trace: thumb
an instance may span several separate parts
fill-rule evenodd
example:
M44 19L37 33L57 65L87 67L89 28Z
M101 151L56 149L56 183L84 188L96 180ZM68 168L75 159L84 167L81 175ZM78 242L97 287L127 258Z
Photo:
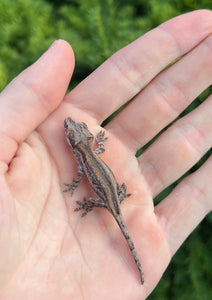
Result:
M56 40L51 46L35 63L26 69L13 80L2 92L0 96L0 118L1 122L0 133L0 143L1 147L0 156L0 160L8 164L16 152L18 144L22 142L40 123L44 121L48 116L60 103L64 96L72 74L74 66L74 55L72 49L68 43L62 40Z

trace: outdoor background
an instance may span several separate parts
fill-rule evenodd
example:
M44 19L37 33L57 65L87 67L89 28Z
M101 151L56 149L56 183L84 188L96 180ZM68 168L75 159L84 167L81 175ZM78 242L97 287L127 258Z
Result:
M20 72L35 61L50 45L55 39L62 38L69 42L74 49L76 60L76 65L73 79L69 87L71 89L116 51L161 23L182 13L202 8L212 9L212 0L136 0L132 1L128 0L71 0L35 0L0 0L0 91ZM154 292L149 296L147 300L163 300L170 299L193 300L197 299L206 300L212 299L212 213L205 218L205 219L185 242L178 251ZM211 87L199 96L181 115L184 115L201 103L212 91ZM178 181L157 196L154 203L157 203L171 191ZM210 150L200 162L188 172L194 172L212 152ZM149 146L147 145L137 153L139 155Z

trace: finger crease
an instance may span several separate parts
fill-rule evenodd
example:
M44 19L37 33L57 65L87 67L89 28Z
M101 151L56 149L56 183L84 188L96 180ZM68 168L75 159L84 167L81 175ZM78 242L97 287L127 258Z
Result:
M33 86L35 85L26 80L22 81L22 85L23 85L25 90L25 88L27 89L31 92L32 92L33 95L35 95L36 102L38 100L41 105L47 113L48 115L52 110L52 108L49 101L47 101L47 97L39 91L39 93L38 93L36 88Z
M176 85L171 87L171 90L169 90L169 83L168 85L161 81L159 77L157 77L157 79L153 81L153 87L155 87L157 95L159 95L159 97L157 96L159 99L161 98L163 102L163 103L167 104L168 107L171 112L172 112L170 117L172 119L176 117L180 114L182 110L179 106L179 102L180 103L186 104L182 106L188 105L188 99L184 92L183 92L181 88L180 88ZM173 97L170 97L170 95L174 95L175 98L176 96L176 101L174 101ZM177 106L177 107L174 106L178 105ZM160 100L158 101L161 102ZM180 98L180 102L179 100Z
M205 135L202 130L201 131L199 126L199 128L195 126L194 126L193 122L190 122L188 117L185 119L181 119L180 120L176 122L176 126L177 126L180 132L180 134L185 140L185 141L189 146L192 150L194 155L198 157L199 157L200 151L201 153L202 142L205 136ZM184 124L184 120L187 122L185 123ZM182 131L182 136L181 134Z
M112 65L113 68L115 68L124 80L125 82L126 80L129 86L129 83L132 88L133 93L131 97L135 96L141 89L142 88L142 84L141 75L138 69L135 65L127 63L127 62L124 58L124 56L122 57L118 55L115 52L115 54L111 56L108 60Z

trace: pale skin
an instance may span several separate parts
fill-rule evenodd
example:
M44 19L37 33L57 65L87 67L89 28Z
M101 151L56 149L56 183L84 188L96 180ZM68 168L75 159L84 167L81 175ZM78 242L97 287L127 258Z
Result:
M0 96L0 143L1 147L0 156L0 296L1 300L14 299L58 299L62 300L67 299L145 299L154 289L174 254L193 230L211 210L212 179L212 161L210 157L199 170L183 180L171 194L158 205L154 207L152 199L161 191L177 179L198 161L212 145L212 96L192 112L174 124L166 131L137 159L135 153L162 129L175 119L212 81L212 12L204 10L190 13L171 20L151 31L115 54L73 90L64 97L74 66L74 56L70 45L64 41L56 41L50 49L34 64L24 71L4 89ZM132 102L105 127L106 137L105 152L100 156L112 169L120 186L124 181L131 196L123 201L121 207L126 224L136 247L145 275L145 284L141 285L136 267L118 227L111 216L106 210L96 208L83 219L80 214L74 211L76 201L93 195L86 180L82 181L79 187L72 197L67 193L63 193L64 182L71 182L77 171L77 162L66 143L63 125L64 118L70 116L76 120L85 122L93 134L97 134L101 129L99 124L122 105L133 98ZM182 55L186 55L179 62L164 70L167 65Z

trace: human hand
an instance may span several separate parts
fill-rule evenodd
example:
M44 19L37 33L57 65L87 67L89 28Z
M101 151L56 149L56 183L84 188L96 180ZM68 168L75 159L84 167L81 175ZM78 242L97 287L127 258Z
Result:
M154 208L153 197L178 178L201 158L204 153L211 147L212 128L212 100L211 96L199 107L175 123L167 130L137 159L135 153L173 120L206 88L211 84L212 61L210 52L212 25L212 16L210 11L197 11L168 21L121 50L114 55L80 84L63 99L73 68L74 62L72 50L66 42L58 41L33 65L20 74L1 94L0 107L1 130L0 135L1 155L0 200L0 299L123 299L144 299L152 291L162 275L173 255L187 237L211 209L211 158L197 171L183 180L171 194ZM96 209L83 219L73 211L75 207L74 200L81 200L84 196L89 197L92 193L85 179L72 197L62 192L64 182L70 182L76 176L77 166L76 160L66 145L63 124L64 117L71 116L76 120L85 122L92 133L96 134L100 129L101 122L133 97L133 99L105 128L108 139L105 144L106 152L101 156L114 172L119 184L126 182L128 192L133 194L121 204L123 216L138 253L145 275L145 284L141 286L138 272L120 231L112 217L106 210ZM187 52L181 60L163 71L167 65Z

